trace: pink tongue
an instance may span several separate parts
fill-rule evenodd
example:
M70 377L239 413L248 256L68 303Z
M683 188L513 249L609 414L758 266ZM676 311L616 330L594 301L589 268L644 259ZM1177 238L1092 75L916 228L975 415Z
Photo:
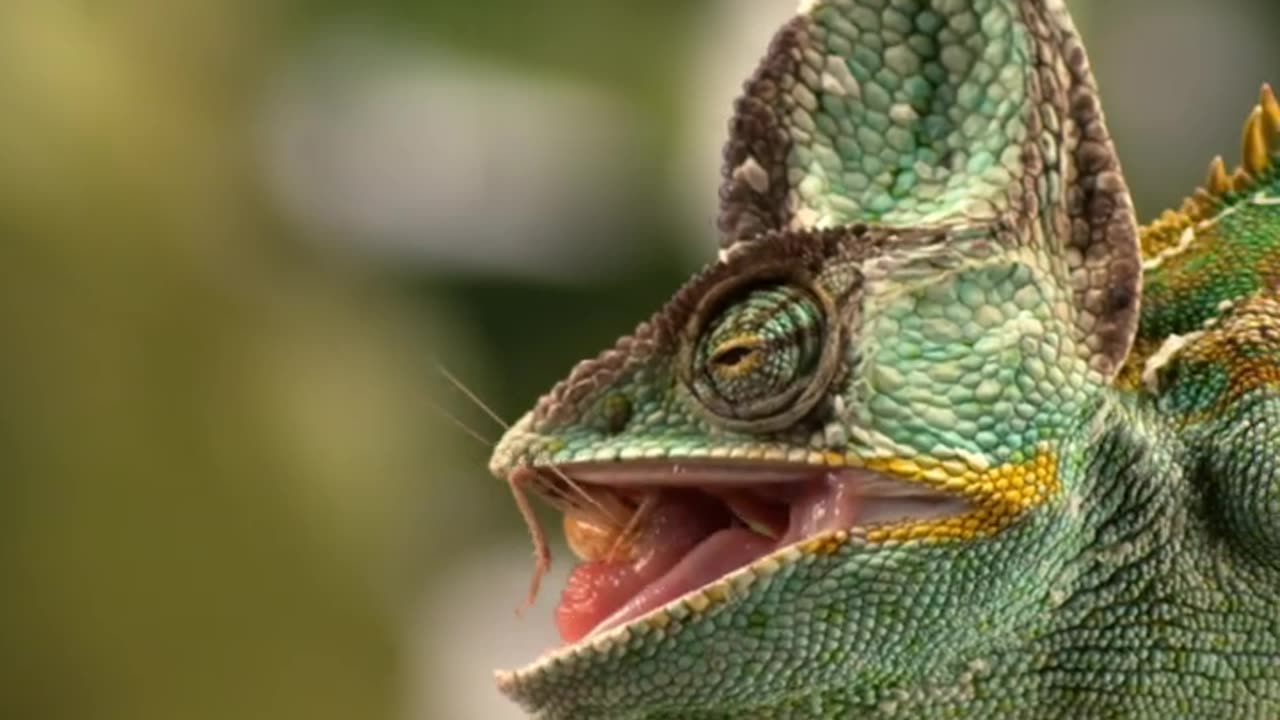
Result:
M661 561L644 564L642 570L624 563L590 562L579 565L572 573L557 610L557 622L562 639L567 643L576 642L595 630L600 631L623 624L754 561L774 549L775 541L742 528L731 528L718 531L689 550L674 553L663 548Z
M572 571L556 610L556 623L562 640L566 643L574 643L586 636L612 609L620 606L644 587L646 581L627 563L595 561L581 563Z
M593 561L581 563L571 574L556 611L556 620L562 639L568 643L576 642L585 636L605 618L660 578L704 538L724 523L725 515L708 499L666 493L661 497L631 545L640 555L626 561Z
M741 527L724 528L728 523L723 504L708 499L669 493L663 496L634 545L639 551L639 557L626 561L592 561L579 564L571 574L556 611L556 620L563 642L575 643L593 632L619 626L750 563L783 546L830 529L852 526L860 504L851 483L839 475L829 475L797 489L790 502L790 519L782 540L771 539Z
M774 549L775 541L740 527L720 530L698 545L657 581L650 584L599 623L596 629L601 631L624 624L674 600L762 557Z
M806 484L790 503L790 518L788 530L778 547L789 545L829 530L849 528L856 524L857 517L864 504L857 494L857 483L856 476L849 474L828 473L821 478Z

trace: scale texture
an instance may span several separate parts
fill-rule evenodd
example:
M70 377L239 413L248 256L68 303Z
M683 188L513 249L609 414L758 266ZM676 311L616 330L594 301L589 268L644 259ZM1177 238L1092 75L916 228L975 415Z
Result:
M1280 718L1280 153L1280 105L1267 87L1246 122L1239 168L1214 160L1204 187L1150 225L1139 229L1082 44L1061 0L811 0L778 32L735 108L725 152L719 257L617 346L579 365L503 437L490 466L507 480L523 469L664 461L864 469L967 501L963 513L842 528L785 548L626 626L550 654L528 668L499 674L500 689L538 718Z

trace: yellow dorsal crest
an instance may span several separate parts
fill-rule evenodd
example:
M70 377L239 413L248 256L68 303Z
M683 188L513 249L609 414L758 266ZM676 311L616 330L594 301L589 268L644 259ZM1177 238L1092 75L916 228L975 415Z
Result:
M1176 247L1187 229L1214 217L1237 196L1249 193L1274 172L1280 160L1280 102L1269 84L1263 84L1259 100L1246 120L1242 135L1242 160L1239 166L1230 171L1221 157L1215 157L1210 164L1204 184L1188 197L1177 210L1168 210L1155 221L1141 229L1140 240L1143 259L1149 261Z

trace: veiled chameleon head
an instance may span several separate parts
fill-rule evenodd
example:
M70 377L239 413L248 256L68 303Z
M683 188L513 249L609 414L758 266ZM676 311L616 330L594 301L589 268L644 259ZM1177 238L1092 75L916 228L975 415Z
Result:
M1021 591L982 581L978 568L996 561L1024 571L1071 481L1072 459L1060 440L1078 426L1129 350L1138 295L1139 267L1132 211L1074 28L1057 0L879 1L813 1L780 32L737 108L726 153L721 256L681 289L663 310L598 358L580 364L505 436L490 464L495 473L565 509L571 538L583 558L563 596L558 619L568 645L529 668L501 676L504 690L545 717L622 717L643 699L657 716L665 709L761 709L765 702L741 697L730 680L749 674L768 700L852 688L871 695L962 662L980 640L961 634L962 620L1014 621ZM676 683L656 704L642 689L659 677ZM930 596L940 582L953 592Z

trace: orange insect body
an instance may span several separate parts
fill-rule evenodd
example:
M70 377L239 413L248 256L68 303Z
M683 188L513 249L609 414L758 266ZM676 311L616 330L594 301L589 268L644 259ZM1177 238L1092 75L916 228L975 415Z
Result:
M548 492L548 487L533 468L519 468L509 476L508 481L518 508L528 527L534 547L535 564L526 601L518 613L532 606L551 561L549 547L543 530L530 504L527 491L533 490L564 512L563 528L569 545L574 554L584 561L632 561L641 555L643 531L660 494L652 491L641 498L637 506L625 501L615 491L582 487L562 472L552 467L554 476L562 480L573 491Z
M621 539L621 527L606 518L574 512L564 514L563 527L565 536L570 548L577 557L584 561L594 561L607 559Z
M630 561L639 556L641 549L638 543L642 535L642 526L656 501L656 495L647 495L636 508L628 508L628 517L625 525L620 525L616 518L591 511L570 510L565 513L563 524L565 536L570 548L579 559L586 561Z

